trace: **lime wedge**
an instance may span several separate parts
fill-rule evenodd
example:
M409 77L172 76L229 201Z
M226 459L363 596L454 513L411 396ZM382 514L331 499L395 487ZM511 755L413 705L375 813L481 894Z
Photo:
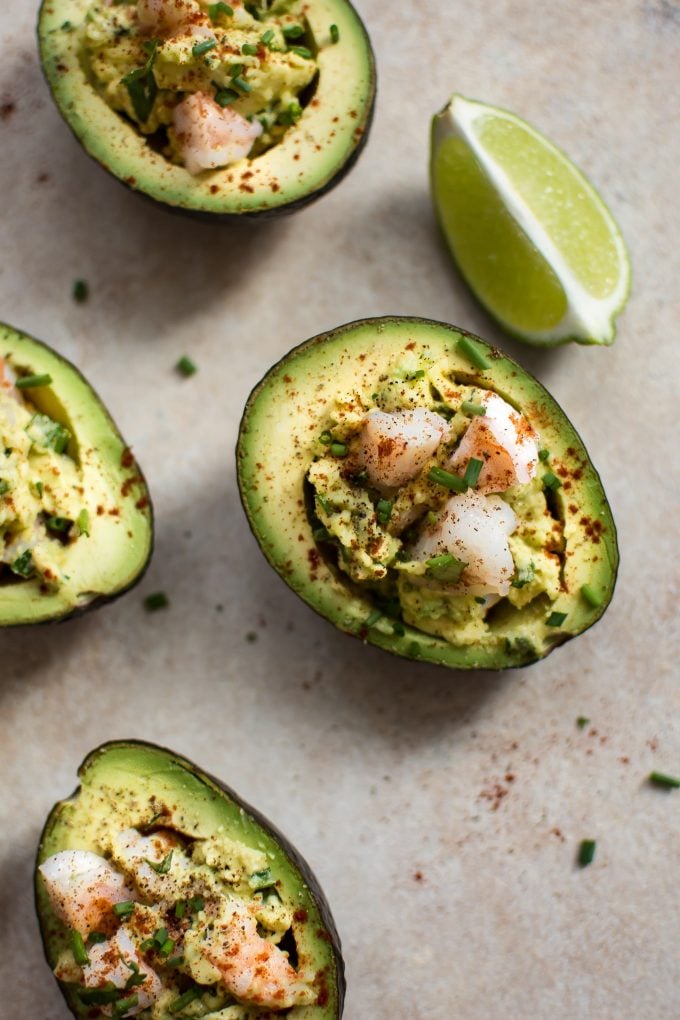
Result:
M553 345L572 340L587 344L611 344L615 337L614 319L627 301L630 283L630 268L625 245L614 219L588 180L559 149L524 121L509 112L454 94L448 106L434 117L432 126L431 183L435 208L449 248L465 279L488 311L512 334L534 344Z

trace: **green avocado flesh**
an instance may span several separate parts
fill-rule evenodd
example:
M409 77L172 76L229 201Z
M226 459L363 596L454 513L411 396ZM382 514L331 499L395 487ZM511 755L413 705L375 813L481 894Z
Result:
M110 5L101 0L43 0L38 29L42 65L58 108L88 154L127 185L166 205L197 213L240 216L294 209L320 196L350 168L367 136L375 95L374 60L369 40L358 16L347 0L281 0L274 2L210 4L203 0L182 0L202 23L157 32L139 23L137 4ZM173 120L173 107L196 92L249 120L260 133L248 155L222 167L191 173L185 166Z
M339 940L326 901L307 864L279 832L227 788L170 750L135 741L109 742L91 753L79 769L80 786L71 798L55 805L43 830L37 856L36 903L46 955L74 1017L96 1020L113 1006L113 1016L125 1016L125 997L146 992L143 976L150 968L160 979L149 1002L139 1001L138 1020L169 1020L173 1017L205 1017L211 1020L264 1020L281 1014L299 1020L338 1020L343 1010L344 974ZM125 878L125 892L97 900L102 888L90 878L88 901L95 914L78 913L78 925L50 884L48 857L67 851L90 851ZM282 978L284 990L295 1002L266 987L274 972L267 961L267 951L293 971L293 988ZM123 944L130 973L142 973L142 978L115 978L102 969L101 954L116 965ZM233 974L250 959L255 975L234 991ZM245 950L233 928L232 911L247 934ZM97 1002L97 988L105 992L104 1002ZM254 946L255 962L244 953ZM132 846L138 854L135 862L129 854ZM93 964L100 967L94 980Z
M0 627L60 619L121 594L139 580L150 558L153 538L152 514L147 487L136 463L99 398L73 365L42 343L0 323L0 541Z
M536 379L497 349L453 326L415 318L383 318L352 323L301 344L274 366L250 395L243 417L237 450L239 483L243 504L255 536L269 562L293 590L339 629L399 655L457 668L503 668L526 664L546 656L555 646L583 632L602 615L612 595L619 561L615 528L601 482L577 433L558 405ZM501 397L513 416L535 432L534 478L492 495L475 494L475 469L486 470L484 459L452 474L448 461L486 402ZM443 547L418 560L413 550L438 520L452 498L483 501L484 510L516 521L506 547L505 594L490 598L475 583L472 565ZM363 425L370 411L411 412L418 408L443 418L447 436L414 479L390 489L373 487L360 455Z

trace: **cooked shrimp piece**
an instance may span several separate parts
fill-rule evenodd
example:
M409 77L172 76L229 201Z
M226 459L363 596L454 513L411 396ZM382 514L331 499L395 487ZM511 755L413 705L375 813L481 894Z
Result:
M471 457L485 462L475 488L479 493L495 493L504 491L514 485L527 483L535 476L538 460L538 437L527 419L493 391L485 391L475 399L486 408L486 413L473 418L454 454L449 461L449 466L458 470L462 474Z
M117 989L125 989L133 973L145 977L144 982L135 983L131 990L138 998L137 1004L127 1010L126 1015L133 1015L151 1006L162 992L163 986L157 974L146 963L138 951L130 936L128 929L123 924L109 940L88 947L89 963L82 968L82 982L86 988L91 989L103 987L110 981ZM111 1009L102 1006L102 1011L110 1015Z
M514 565L507 538L517 528L517 519L512 508L501 499L468 491L451 497L434 523L423 531L409 553L415 561L424 561L443 554L450 554L466 564L458 583L449 587L457 593L483 596L492 595L504 596L508 593L514 572Z
M448 422L437 413L421 408L413 410L389 413L376 410L369 412L362 429L360 439L360 459L367 472L370 482L380 488L390 488L400 486L415 478L449 432Z
M124 876L117 871L103 858L93 852L81 850L69 850L58 852L45 860L39 867L54 911L66 924L85 935L110 921L113 904L137 898L134 893L127 885Z
M150 32L167 35L190 26L209 26L209 20L195 0L138 0L137 7L137 16L140 27Z
M158 832L145 837L136 829L130 828L115 835L112 840L111 853L114 861L134 876L135 885L146 898L158 900L174 896L173 878L168 875L172 866L173 872L179 867L186 868L188 862L177 842L171 835L165 832ZM167 860L167 870L160 874L152 865L160 865ZM168 860L170 852L173 856Z
M245 158L263 129L259 121L250 122L229 107L221 108L208 94L197 92L186 97L173 111L173 123L176 137L185 167L191 174L197 174L204 170L225 166Z
M19 400L19 394L15 387L16 378L6 362L0 356L0 392L4 392Z
M200 942L199 952L218 971L225 986L236 998L247 1003L274 1009L283 1009L296 1005L310 1004L316 1000L315 992L298 974L291 965L286 954L274 944L264 939L258 934L256 921L243 906L233 902L215 921L208 938Z

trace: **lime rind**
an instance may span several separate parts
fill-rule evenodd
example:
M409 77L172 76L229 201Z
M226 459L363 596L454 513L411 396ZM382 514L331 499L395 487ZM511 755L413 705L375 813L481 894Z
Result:
M453 94L449 104L432 119L431 175L433 197L439 220L453 256L479 300L506 330L520 339L536 345L552 346L574 341L584 344L610 345L615 337L615 320L629 297L631 273L626 247L616 222L593 186L560 149L520 118L510 112ZM468 148L519 229L540 254L560 282L566 296L566 311L558 323L546 329L520 328L489 302L463 269L443 220L440 197L437 190L435 168L442 143L451 138L460 139ZM484 147L476 129L482 120L490 117L504 120L529 133L563 169L576 177L607 226L616 254L618 266L615 285L605 298L594 297L579 279L556 244L517 189L506 172Z

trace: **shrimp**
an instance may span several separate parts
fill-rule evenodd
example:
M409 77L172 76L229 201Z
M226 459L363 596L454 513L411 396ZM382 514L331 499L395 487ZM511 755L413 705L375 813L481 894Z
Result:
M441 554L451 554L466 564L458 583L449 587L457 593L482 596L495 595L502 596L508 593L514 572L514 565L507 538L517 527L517 519L511 507L500 499L468 491L451 497L434 523L423 531L410 551L413 560L424 561Z
M286 953L258 935L256 919L241 905L232 901L215 921L208 938L201 940L198 946L199 952L219 973L224 986L238 999L251 1004L279 1010L296 1005L309 1005L315 1001L315 992L300 976L290 964Z
M81 850L68 850L58 852L45 860L39 867L54 911L68 926L86 934L110 923L113 904L136 899L134 892L128 888L124 876L117 871L103 858L93 852Z
M189 27L202 28L211 26L208 17L194 0L138 0L137 7L137 19L141 28L155 34L169 35Z
M477 491L485 494L502 492L514 485L528 483L535 475L538 462L538 437L527 419L493 391L487 391L478 396L478 401L486 408L486 413L473 419L448 465L463 473L470 458L476 458L484 462L476 487Z
M362 428L360 439L360 459L367 472L370 482L380 488L391 488L400 486L417 476L449 431L448 423L444 418L434 412L421 408L413 410L390 413L374 410L369 413Z
M82 972L82 982L87 989L103 988L109 981L119 990L131 989L137 997L137 1003L126 1011L126 1015L133 1015L151 1006L163 991L162 983L155 971L150 968L138 951L126 926L122 925L109 940L88 947L89 963L84 966ZM134 986L130 986L129 982L133 974L145 977L144 981L135 980ZM111 1008L102 1007L102 1011L110 1016Z
M168 833L158 832L148 836L142 836L134 827L118 833L113 839L111 850L114 861L134 876L135 883L145 897L156 900L167 899L173 896L176 892L174 876L169 874L171 866L174 873L178 867L184 870L189 863L178 847L177 841ZM162 864L168 860L167 870L160 872L153 867Z
M19 392L15 386L16 378L4 359L0 356L0 393L5 393L17 400L20 400Z
M262 124L256 120L250 122L229 107L221 108L207 93L197 92L186 97L173 111L173 122L176 138L185 167L192 174L231 164L245 158L250 151L254 142L263 131Z

